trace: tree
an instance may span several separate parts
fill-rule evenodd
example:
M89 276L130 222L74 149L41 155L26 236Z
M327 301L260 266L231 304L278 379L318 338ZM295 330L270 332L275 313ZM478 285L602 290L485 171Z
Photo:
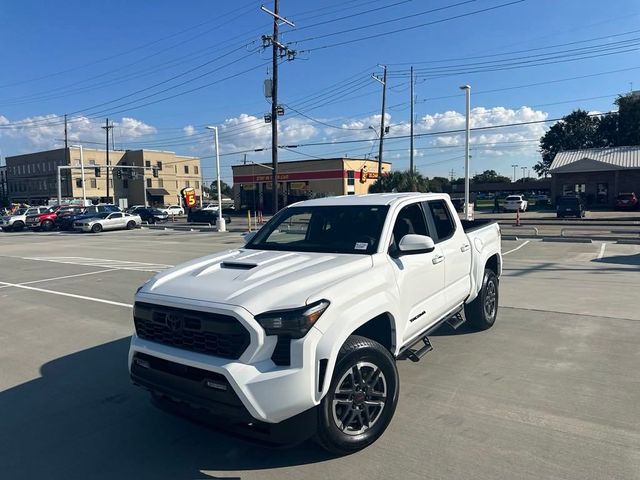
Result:
M617 131L616 146L623 146L640 145L640 95L631 93L623 96L619 96L614 102L618 106L617 123Z
M500 175L494 170L486 170L479 174L474 175L470 180L473 183L479 184L488 183L511 183L511 178Z
M594 148L604 146L609 142L601 137L602 130L599 130L601 119L596 116L590 116L585 110L575 110L553 125L540 140L540 152L542 155L542 160L532 167L540 176L548 174L553 159L559 151Z
M397 192L410 192L412 191L425 192L429 191L429 183L427 178L416 172L413 173L409 171L395 171L388 174L384 175L376 180L376 182L369 187L369 193L391 192L395 190ZM415 184L415 190L413 187Z
M228 197L233 198L233 189L227 184L221 180L221 191L222 195ZM217 196L217 181L212 181L209 187L204 187L204 191L211 196Z
M451 191L451 187L449 179L442 177L434 177L429 180L429 191L437 193L449 192Z

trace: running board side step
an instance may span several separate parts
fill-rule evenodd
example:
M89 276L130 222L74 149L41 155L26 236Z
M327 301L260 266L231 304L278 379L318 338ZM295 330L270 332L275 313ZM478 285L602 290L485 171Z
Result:
M433 350L433 348L428 337L424 335L419 341L415 343L410 347L403 351L399 358L404 359L406 358L414 362L417 362L428 353ZM413 349L413 347L420 344L421 341L423 344L421 347Z
M466 318L464 316L463 310L462 310L457 313L449 318L446 322L449 325L455 330L457 330L460 326L466 322Z

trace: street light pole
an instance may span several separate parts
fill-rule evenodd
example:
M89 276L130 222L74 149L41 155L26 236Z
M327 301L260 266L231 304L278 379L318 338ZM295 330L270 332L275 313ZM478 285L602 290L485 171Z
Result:
M226 232L226 226L225 221L222 215L221 187L220 168L219 149L218 130L218 126L207 126L206 128L214 131L216 158L217 193L218 201L218 217L217 224L219 232Z
M83 203L83 207L86 206L86 196L85 179L84 166L83 151L83 147L80 143L80 145L72 145L72 147L79 148L80 152L80 159L81 175L82 191Z
M470 191L469 178L470 140L470 95L471 87L468 85L464 85L459 88L465 91L466 97L466 118L465 141L465 196L464 200L465 204L464 208L465 218L470 219L469 203Z
M517 179L516 178L516 168L519 166L516 164L512 164L512 166L514 170L513 178L513 182L515 183Z

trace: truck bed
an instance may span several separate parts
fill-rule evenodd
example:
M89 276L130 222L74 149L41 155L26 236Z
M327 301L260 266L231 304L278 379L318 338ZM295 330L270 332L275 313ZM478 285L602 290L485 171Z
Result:
M498 222L495 220L461 220L464 232L468 233L479 229L485 227L489 225Z

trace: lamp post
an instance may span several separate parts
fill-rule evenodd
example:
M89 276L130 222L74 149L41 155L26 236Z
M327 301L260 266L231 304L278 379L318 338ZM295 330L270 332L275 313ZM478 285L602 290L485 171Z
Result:
M214 131L215 146L216 156L216 174L218 205L218 217L217 224L219 232L226 232L226 224L222 214L221 188L220 169L219 151L218 130L218 126L207 126L206 128Z
M469 161L470 157L469 153L470 133L470 95L471 87L468 85L464 85L458 88L465 91L466 97L466 114L465 149L465 187L464 210L465 218L469 221L471 214L469 207L469 192L470 188L469 183Z
M85 180L84 167L83 150L83 146L81 145L72 145L72 147L77 148L79 148L80 154L81 179L82 187L83 207L86 206L86 195Z
M516 168L519 166L516 164L512 164L511 166L512 166L514 170L513 179L514 184L517 181L516 176Z

